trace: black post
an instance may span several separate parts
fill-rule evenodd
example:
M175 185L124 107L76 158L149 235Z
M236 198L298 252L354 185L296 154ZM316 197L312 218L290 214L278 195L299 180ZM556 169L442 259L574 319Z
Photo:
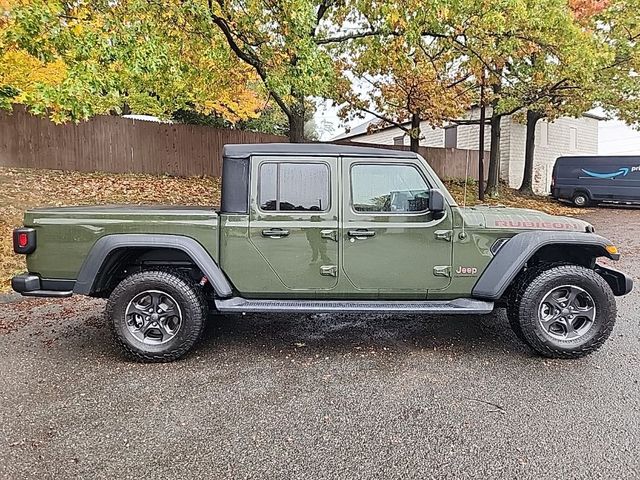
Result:
M480 86L480 113L479 136L479 149L478 172L479 170L478 179L478 184L479 188L478 193L478 198L480 201L484 201L484 156L485 132L485 123L486 117L484 95L484 77Z

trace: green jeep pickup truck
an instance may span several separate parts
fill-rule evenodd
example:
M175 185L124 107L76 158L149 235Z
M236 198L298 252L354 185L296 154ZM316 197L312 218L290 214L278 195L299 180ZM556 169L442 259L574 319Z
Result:
M24 295L62 297L77 294L108 298L107 315L117 343L128 357L142 361L171 361L187 353L200 337L209 309L223 313L379 312L425 314L487 314L499 306L506 307L508 319L517 336L537 352L548 357L576 358L597 350L609 336L616 318L615 296L630 293L633 281L621 272L597 264L597 258L619 259L618 249L582 220L552 216L530 210L483 206L461 209L424 159L412 152L321 144L226 145L224 154L221 208L100 206L33 209L25 213L24 227L14 230L14 250L27 256L28 273L13 277L13 288Z

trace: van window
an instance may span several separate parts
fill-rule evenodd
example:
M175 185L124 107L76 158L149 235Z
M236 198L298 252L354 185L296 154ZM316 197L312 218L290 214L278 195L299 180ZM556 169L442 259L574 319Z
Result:
M351 169L352 206L355 212L371 212L408 213L425 212L428 208L428 197L429 187L417 169L411 165L391 164L382 165L356 164Z
M325 211L330 208L329 165L324 163L269 162L260 165L260 174L258 187L260 209L267 211L308 211L312 212Z

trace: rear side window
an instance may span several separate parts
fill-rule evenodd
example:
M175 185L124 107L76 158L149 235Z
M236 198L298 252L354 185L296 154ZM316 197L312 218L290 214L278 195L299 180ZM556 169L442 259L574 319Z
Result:
M352 206L355 212L392 213L407 213L424 212L428 210L428 197L429 187L417 169L410 165L391 164L381 165L375 165L355 164L351 170Z
M327 211L330 207L329 165L322 163L301 163L273 162L260 165L258 192L260 208L266 211Z

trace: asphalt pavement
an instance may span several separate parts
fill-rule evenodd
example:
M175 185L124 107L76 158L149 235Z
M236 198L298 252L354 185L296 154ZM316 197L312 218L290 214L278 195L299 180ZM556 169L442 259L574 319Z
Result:
M0 477L10 479L112 478L367 479L373 478L640 479L640 292L640 287L618 301L619 317L611 338L598 353L580 360L566 361L538 358L510 332L503 310L487 316L444 317L313 315L225 317L209 324L203 341L187 358L171 364L147 365L125 362L114 348L103 318L104 301L79 297L49 300L0 295ZM598 232L617 242L624 256L616 266L631 274L640 286L640 209L605 209L585 211Z

